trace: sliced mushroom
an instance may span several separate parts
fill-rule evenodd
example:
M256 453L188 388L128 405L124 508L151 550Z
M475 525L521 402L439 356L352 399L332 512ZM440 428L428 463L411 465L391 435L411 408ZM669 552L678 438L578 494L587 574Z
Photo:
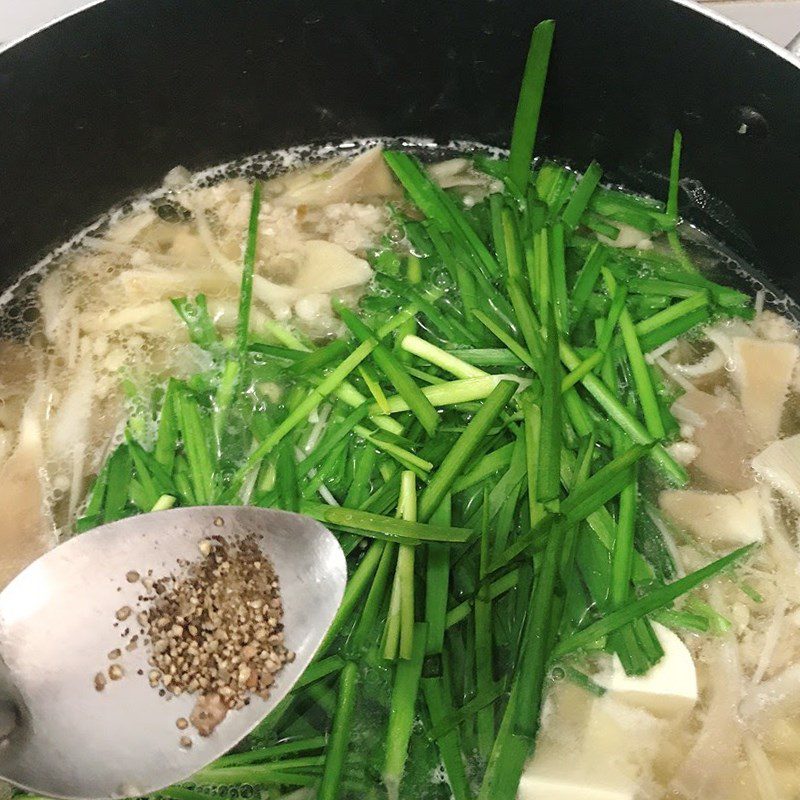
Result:
M44 460L41 429L32 400L23 415L17 446L0 470L0 507L4 512L3 524L0 528L0 589L25 567L55 544L55 537L49 516L45 510L45 494L42 483Z
M759 444L774 440L778 435L787 394L800 350L797 345L789 342L768 341L752 338L737 337L733 341L734 365L733 380L737 388L744 415Z
M383 158L382 148L376 147L360 155L341 168L336 160L269 181L267 191L277 192L271 200L275 204L299 206L321 206L333 203L354 203L380 198L401 198L401 192Z
M800 434L773 442L752 459L752 467L756 474L772 488L778 492L800 510Z
M667 490L662 492L659 499L661 509L678 527L689 533L696 539L713 545L738 546L764 540L764 532L761 519L761 505L758 489L754 487L735 494L711 493L693 490Z
M739 491L753 486L754 478L748 462L756 449L744 414L737 400L728 393L711 394L697 390L690 390L673 404L672 411L677 420L693 429L692 441L698 449L690 465L690 472L703 488L719 491Z
M325 293L364 284L372 278L372 271L367 262L351 253L339 245L323 240L308 240L302 244L303 260L294 282L294 287L304 292Z

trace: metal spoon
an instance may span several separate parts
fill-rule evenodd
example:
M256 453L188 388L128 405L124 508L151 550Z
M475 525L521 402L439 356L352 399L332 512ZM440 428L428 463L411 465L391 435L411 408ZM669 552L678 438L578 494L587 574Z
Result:
M315 520L296 514L252 507L219 506L184 508L133 517L103 526L69 540L32 563L0 593L0 707L0 777L39 795L87 800L145 795L190 776L238 743L285 697L311 660L331 624L342 599L346 578L345 556L334 536ZM107 653L126 644L121 633L136 620L116 621L114 612L127 605L134 609L143 585L125 581L129 570L160 577L174 570L178 559L197 560L199 543L212 534L255 533L278 574L284 606L285 642L297 657L278 673L268 701L253 696L249 705L230 713L209 737L192 736L191 748L180 746L181 731L175 725L179 717L189 718L196 696L161 696L148 682L147 648L142 646L111 663ZM97 691L93 677L116 662L126 674Z

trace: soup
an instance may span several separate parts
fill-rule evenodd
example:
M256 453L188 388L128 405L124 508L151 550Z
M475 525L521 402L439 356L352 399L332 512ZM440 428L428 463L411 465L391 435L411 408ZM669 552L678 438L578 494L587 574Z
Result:
M0 554L3 583L56 541L128 515L180 505L247 502L310 514L334 529L348 557L351 580L334 626L298 688L232 753L161 795L186 800L213 796L463 798L499 799L778 798L798 795L800 591L795 533L800 496L799 334L791 318L765 307L766 292L740 292L738 273L678 218L680 136L673 144L670 190L666 203L605 185L597 163L580 173L540 158L531 166L542 58L530 59L509 155L467 145L459 155L423 165L414 155L433 151L412 142L353 142L300 167L285 153L194 175L176 167L158 191L129 203L55 254L5 297L0 445L3 503L9 517ZM552 25L534 32L534 54L549 53Z

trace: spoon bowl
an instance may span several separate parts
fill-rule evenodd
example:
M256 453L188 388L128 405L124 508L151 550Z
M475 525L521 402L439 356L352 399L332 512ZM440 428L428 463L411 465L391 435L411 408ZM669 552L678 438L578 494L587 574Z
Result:
M4 665L0 689L0 777L39 795L87 800L145 795L189 777L231 748L262 721L289 692L315 654L338 610L346 582L346 559L335 537L316 520L297 514L253 507L209 506L176 509L132 517L103 526L69 540L32 563L0 593L0 656ZM230 713L207 738L192 734L192 747L181 747L181 734L175 720L190 717L197 695L162 695L148 684L148 647L125 651L126 629L140 633L134 612L125 620L116 619L115 612L127 606L135 610L143 586L126 580L129 570L160 577L176 570L179 560L196 561L201 541L217 533L229 538L253 533L278 575L284 608L285 645L297 655L278 672L268 700L253 695L248 706ZM122 666L122 679L108 680L111 663ZM99 691L93 682L96 673L105 673L107 685ZM122 647L122 658L111 662L108 653Z

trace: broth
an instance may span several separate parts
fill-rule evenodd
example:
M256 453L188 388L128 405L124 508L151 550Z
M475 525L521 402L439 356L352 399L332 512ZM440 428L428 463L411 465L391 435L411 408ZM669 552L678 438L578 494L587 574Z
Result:
M322 345L344 337L347 330L331 307L331 299L383 309L393 296L374 275L381 258L418 251L394 218L403 196L371 139L341 148L301 149L249 160L193 176L176 167L158 192L129 203L61 250L5 297L0 379L0 493L10 521L0 545L0 582L4 584L37 554L74 532L76 521L86 517L88 488L127 427L147 450L157 440L156 408L168 376L190 380L212 368L212 351L191 341L171 299L202 294L223 341L235 337L243 238L249 215L251 176L265 177L250 326L253 335L277 346ZM796 534L799 509L768 463L754 474L749 463L776 439L788 440L800 430L800 381L795 363L799 334L790 318L762 309L753 321L716 321L657 348L654 359L680 424L670 451L692 476L688 489L669 494L660 478L642 479L640 494L681 576L747 540L751 531L731 532L737 517L750 512L763 531L763 546L735 573L712 579L673 610L690 617L662 616L658 621L678 630L696 668L700 698L685 715L668 718L625 700L613 689L600 698L566 678L563 668L551 670L536 754L526 772L613 786L614 797L659 800L787 798L800 795L800 726L800 587ZM381 772L393 668L374 659L362 678L349 745L351 770L369 777L369 795L362 786L344 791L347 797L380 796L385 791ZM423 731L430 723L420 702L402 784L387 783L388 795L422 800L452 796L438 751ZM408 142L429 159L465 154L438 164L430 173L470 210L498 188L497 179L472 167L471 156L490 151L460 142L446 148ZM333 681L325 678L307 709L285 728L266 722L245 744L254 748L330 730ZM786 401L743 395L754 391L741 371L774 356L789 376ZM252 406L256 412L280 405L293 386L282 374L258 381ZM725 283L738 282L748 268L730 261L721 247L703 240L711 275ZM312 453L337 409L327 401L311 412L309 438L298 442L297 462ZM745 499L729 519L697 525L696 517L711 494ZM592 681L609 680L610 656L593 654L581 667ZM249 796L259 790L250 785L214 787L206 780L196 790L227 796ZM486 758L468 750L466 776L478 788ZM661 240L642 233L631 250L661 252ZM317 491L323 501L339 505L347 488L331 491L323 481ZM694 615L709 622L710 630L698 633L679 624ZM790 301L770 294L767 304L786 313ZM360 160L329 163L326 157L354 154ZM234 471L249 453L229 453ZM502 686L493 701L499 709L508 695ZM285 785L286 797L313 796ZM682 394L703 392L694 407ZM743 348L764 348L746 362ZM478 690L462 685L466 704Z

